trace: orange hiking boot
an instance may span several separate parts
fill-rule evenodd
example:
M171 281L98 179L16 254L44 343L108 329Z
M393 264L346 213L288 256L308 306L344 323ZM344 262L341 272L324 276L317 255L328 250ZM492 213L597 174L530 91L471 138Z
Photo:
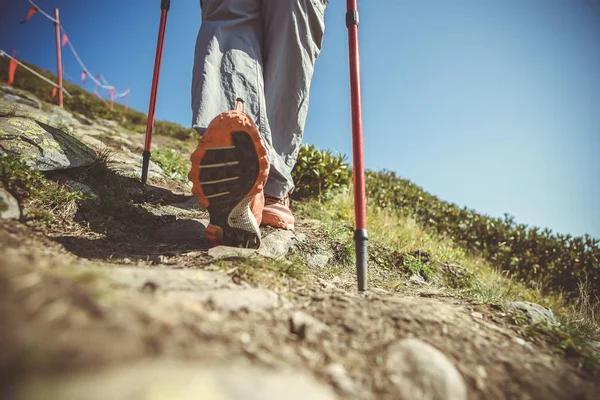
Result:
M282 199L265 195L265 204L262 215L262 225L271 226L277 228L288 230L294 230L295 219L290 209L290 200L288 195Z
M235 110L223 113L216 117L209 125L197 148L191 156L192 166L188 176L193 185L192 193L198 197L199 204L208 209L210 216L210 223L206 229L207 243L212 247L220 245L248 248L259 248L261 240L260 229L260 218L264 204L263 188L268 176L269 162L256 125L243 111L242 101L242 112Z

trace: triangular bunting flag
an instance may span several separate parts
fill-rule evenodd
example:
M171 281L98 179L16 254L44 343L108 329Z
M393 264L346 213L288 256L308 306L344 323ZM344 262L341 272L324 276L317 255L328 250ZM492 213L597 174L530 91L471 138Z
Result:
M8 78L8 82L7 82L9 86L14 82L14 78L16 69L18 64L17 64L16 60L11 58L9 63Z
M52 98L54 99L56 95L57 91L57 89L55 86L52 91Z
M83 71L81 75L81 78L82 84L85 83L87 75L87 71Z
M33 6L28 12L26 19L25 19L21 21L20 20L20 24L25 24L38 10L39 9L35 6Z
M63 47L67 44L68 40L67 34L63 33L62 40L62 47Z

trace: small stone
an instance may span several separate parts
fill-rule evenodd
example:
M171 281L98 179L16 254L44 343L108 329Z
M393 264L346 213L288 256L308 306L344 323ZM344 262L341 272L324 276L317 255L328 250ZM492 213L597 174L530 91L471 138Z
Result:
M413 274L409 279L409 280L412 284L419 285L426 285L427 283L422 276L417 274Z
M239 248L232 247L226 246L216 246L208 250L208 255L216 260L221 259L240 257L249 257L257 254L257 251L253 249Z
M310 255L307 257L306 262L310 267L317 268L321 269L326 267L329 261L332 257L329 253L319 253L321 254L316 254Z
M189 220L185 219L181 219L165 225L157 229L155 232L156 237L167 243L197 243L204 242L205 238L205 226L201 221L192 219Z
M253 312L267 310L275 308L280 305L279 298L274 292L263 289L252 288L250 289L237 290L225 289L216 290L210 293L208 301L213 307L221 311L234 312L245 310Z
M19 219L21 214L19 204L17 200L9 193L0 188L0 219Z
M304 312L296 310L290 319L290 331L301 339L310 342L316 342L322 339L328 338L330 335L329 327L324 323Z
M483 314L479 312L472 312L471 315L473 318L482 319L483 319Z
M106 119L98 121L102 124L102 125L108 128L114 128L118 125L116 121L110 120L104 120Z
M63 174L60 174L52 178L68 187L70 191L75 192L80 192L89 197L93 201L100 204L100 199L91 187L83 183L75 181Z
M328 376L339 389L343 392L347 394L351 394L356 392L356 385L354 381L349 377L345 369L341 364L334 363L326 366L326 372Z
M289 252L298 242L293 231L279 229L269 234L264 238L262 239L261 248L257 251L265 257L278 258L284 258Z
M92 136L89 135L85 135L81 137L81 141L85 144L89 146L99 150L103 149L107 147L103 142L96 138Z
M526 341L522 338L518 337L513 337L513 342L515 342L517 344L524 346L526 345Z
M512 313L516 313L521 312L525 314L529 319L529 323L545 323L549 325L555 325L557 322L552 310L544 307L536 303L530 302L511 302L507 304L507 310Z
M487 377L487 373L484 367L480 365L479 364L476 368L476 374L477 372L476 379L476 385L478 389L482 391L486 389L486 385L485 381Z
M246 344L250 343L251 339L250 335L247 333L245 332L240 335L240 342L241 340L242 344Z
M391 345L388 350L386 366L391 380L398 391L396 398L402 400L420 399L443 400L467 400L467 390L463 378L449 359L441 352L432 346L417 339L411 338L401 340Z
M145 284L141 287L140 291L144 293L153 293L158 289L158 285L154 282L152 281L148 281L144 283Z

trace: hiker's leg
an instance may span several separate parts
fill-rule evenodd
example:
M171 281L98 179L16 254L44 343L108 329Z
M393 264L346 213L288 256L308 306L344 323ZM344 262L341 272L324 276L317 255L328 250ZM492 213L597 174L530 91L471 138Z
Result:
M210 222L206 229L206 239L210 246L223 245L258 248L261 240L259 225L261 221L264 202L262 190L267 178L268 162L266 157L270 142L264 95L261 46L262 37L261 0L201 0L202 22L196 45L192 87L193 127L204 136L191 157L192 164L189 177L193 184L192 193L198 197L198 202L209 210ZM234 108L238 96L245 101L245 110L249 118L228 111ZM250 120L256 123L258 131L253 125Z
M237 96L245 100L245 110L256 123L268 153L271 153L271 139L268 125L265 102L261 46L263 34L261 12L261 0L201 0L202 16L202 24L197 38L193 71L192 96L193 126L199 133L203 134L211 120L221 113L233 109Z
M294 187L291 175L302 140L309 102L309 91L315 63L320 52L324 30L324 14L327 0L277 0L263 2L264 24L263 58L264 62L264 81L268 120L272 136L273 151L269 154L271 167L268 181L265 188L265 195L284 198Z

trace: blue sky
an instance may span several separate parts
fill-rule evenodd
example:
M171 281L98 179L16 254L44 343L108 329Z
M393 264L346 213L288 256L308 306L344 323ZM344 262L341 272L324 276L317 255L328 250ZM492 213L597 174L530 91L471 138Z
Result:
M362 0L360 33L366 168L393 170L441 198L492 216L514 215L518 221L576 235L588 233L600 238L600 17L600 0L451 0ZM90 71L101 74L120 91L131 86L131 107L147 112L159 15L159 0L102 1L38 0L38 5L49 12L59 6L63 25ZM326 13L326 33L313 84L305 141L351 155L347 48L344 0L331 0ZM156 117L190 125L190 85L194 46L200 22L199 1L173 1L169 17ZM0 0L0 49L17 51L18 57L51 70L56 70L52 24L38 14L26 25L19 25L30 7L26 0ZM66 48L63 56L67 74L78 80L81 71Z

